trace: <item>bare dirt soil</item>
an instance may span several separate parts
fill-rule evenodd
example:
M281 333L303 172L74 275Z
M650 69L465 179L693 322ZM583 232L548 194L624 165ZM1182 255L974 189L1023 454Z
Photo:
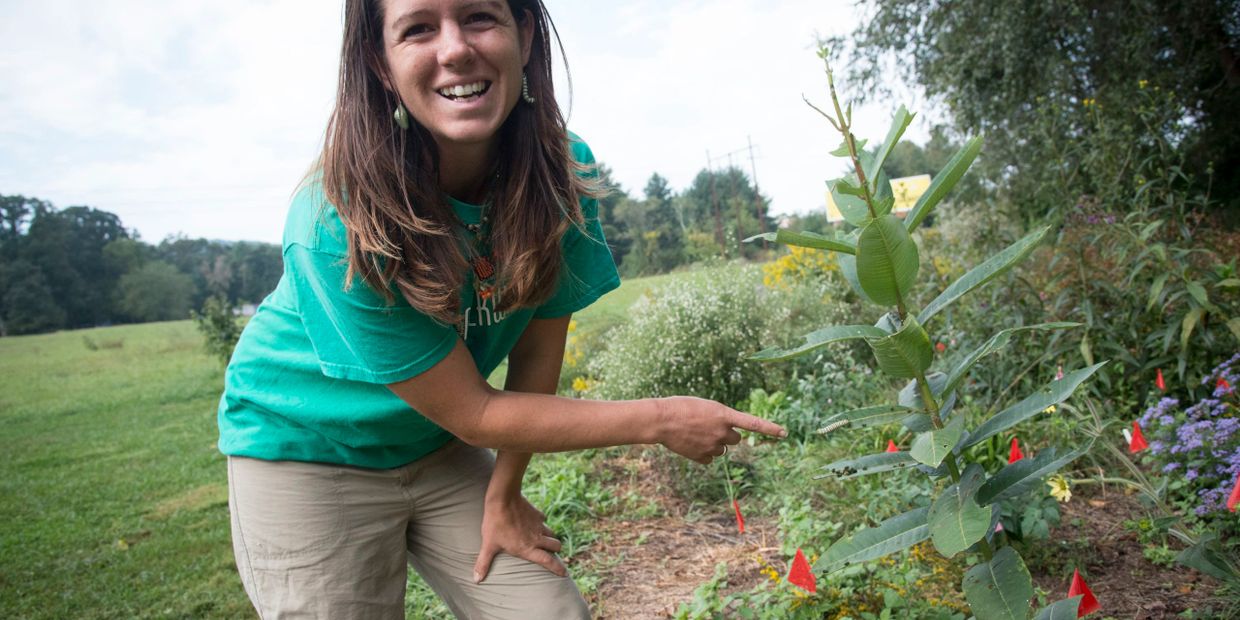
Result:
M765 563L785 575L788 561L780 555L775 522L758 514L745 514L746 534L738 534L735 519L725 504L714 509L698 505L695 510L675 492L666 472L660 472L649 457L633 452L611 456L605 467L615 472L616 495L633 493L658 504L657 516L639 519L602 519L600 542L576 561L593 566L603 580L591 603L597 618L611 620L671 618L679 604L692 600L694 589L713 578L717 562L728 564L728 591L747 590L768 577L760 572ZM1145 514L1135 498L1115 490L1089 490L1061 506L1061 524L1053 530L1046 556L1040 560L1047 570L1034 572L1035 585L1050 593L1051 601L1066 597L1073 567L1079 566L1103 609L1092 617L1140 620L1172 619L1188 609L1196 610L1196 618L1222 618L1214 593L1219 584L1211 578L1178 565L1160 566L1148 561L1141 552L1145 546L1122 522Z

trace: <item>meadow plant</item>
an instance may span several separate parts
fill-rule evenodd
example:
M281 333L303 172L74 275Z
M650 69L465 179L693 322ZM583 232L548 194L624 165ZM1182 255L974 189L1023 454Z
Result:
M1185 407L1177 398L1165 397L1145 411L1139 421L1149 440L1150 454L1162 473L1178 481L1183 492L1196 497L1194 512L1199 517L1219 516L1226 511L1226 502L1240 471L1240 398L1235 387L1240 379L1240 353L1215 368L1201 380L1207 391L1207 396Z
M966 429L966 414L953 411L972 368L983 358L1003 348L1017 332L1058 330L1077 326L1073 322L1015 326L996 333L950 368L934 371L935 342L924 327L942 311L968 293L1009 272L1044 240L1050 227L1037 229L958 277L921 310L912 307L913 289L922 260L912 234L962 177L981 150L981 137L970 138L934 179L902 221L892 213L895 198L881 176L882 165L914 117L901 106L884 141L871 153L852 133L851 105L844 107L839 101L826 51L822 50L834 114L815 108L843 135L843 143L831 154L849 159L853 172L828 184L834 201L852 229L841 235L783 230L751 238L835 252L844 277L860 297L880 308L876 324L833 325L810 332L797 346L767 348L750 358L767 361L796 358L834 342L862 341L873 351L879 369L890 377L907 381L893 402L841 412L825 420L822 433L900 422L913 434L910 450L877 453L826 465L827 475L844 479L913 467L925 473L931 486L938 488L929 506L917 507L835 541L815 563L815 572L830 573L903 550L929 539L938 552L949 559L967 551L972 565L965 574L961 586L972 613L979 619L1028 619L1034 594L1031 576L1018 552L995 536L1002 502L1043 486L1041 481L1089 450L1093 441L1082 441L1071 450L1043 449L1036 456L1015 460L993 473L967 458L970 448L1004 433L1066 399L1104 364L1069 371L974 427ZM1079 596L1049 604L1037 618L1076 617Z
M754 387L777 389L792 376L792 369L774 367L745 359L751 341L787 340L791 335L788 325L805 320L824 320L840 310L822 302L827 290L811 282L770 289L757 282L762 276L758 266L727 264L688 274L648 293L634 305L631 319L605 334L606 348L587 361L587 380L590 398L623 399L686 394L734 404L746 399Z

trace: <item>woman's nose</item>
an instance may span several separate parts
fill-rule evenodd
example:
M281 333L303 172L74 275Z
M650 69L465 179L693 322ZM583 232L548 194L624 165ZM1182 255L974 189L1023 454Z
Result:
M439 54L439 61L442 66L451 67L466 65L473 60L474 51L463 30L456 24L450 24L443 27L441 31Z

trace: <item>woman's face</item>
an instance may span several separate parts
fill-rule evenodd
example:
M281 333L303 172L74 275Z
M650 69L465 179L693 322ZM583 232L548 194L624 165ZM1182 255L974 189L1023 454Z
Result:
M534 21L527 13L519 23L503 0L382 0L384 7L384 49L392 81L391 88L397 92L413 117L430 132L442 152L457 147L491 147L498 131L520 98L523 66L528 62Z

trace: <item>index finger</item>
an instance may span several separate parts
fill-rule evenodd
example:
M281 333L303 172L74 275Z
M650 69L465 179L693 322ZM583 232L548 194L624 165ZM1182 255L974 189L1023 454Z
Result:
M777 438L785 438L788 432L782 426L756 416L733 410L730 419L730 424L734 427L759 433Z

